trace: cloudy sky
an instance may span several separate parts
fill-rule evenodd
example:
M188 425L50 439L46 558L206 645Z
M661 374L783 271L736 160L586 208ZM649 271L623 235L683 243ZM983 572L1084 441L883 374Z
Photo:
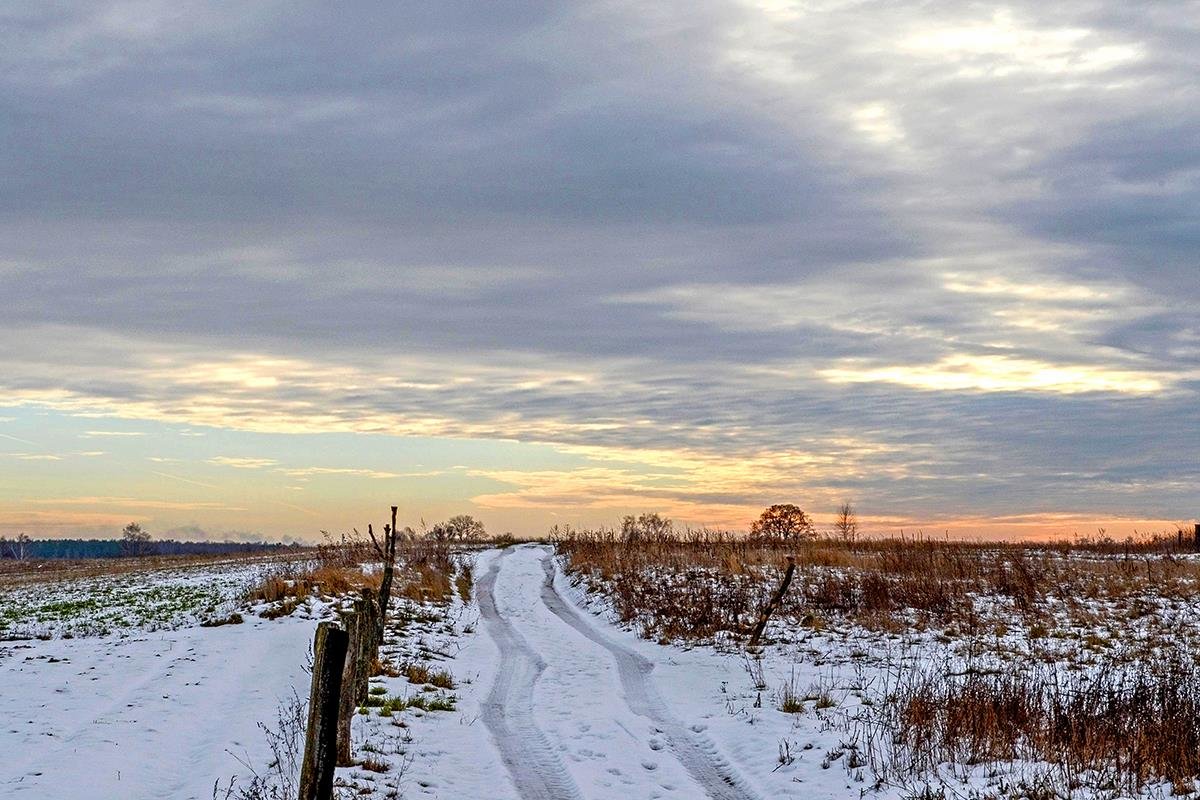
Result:
M536 534L556 523L609 523L625 512L659 510L690 523L743 527L764 504L791 500L827 519L843 499L856 502L867 529L979 535L1159 531L1200 512L1200 3L753 2L439 3L32 2L0 8L0 534L108 536L134 518L159 535L307 537L380 519L393 501L412 524L467 511L494 529Z

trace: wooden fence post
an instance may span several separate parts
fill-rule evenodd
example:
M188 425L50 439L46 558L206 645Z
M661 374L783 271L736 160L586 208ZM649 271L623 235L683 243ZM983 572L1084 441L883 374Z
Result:
M763 611L752 633L748 648L753 649L757 648L762 634L770 618L782 601L788 589L795 570L795 560L793 556L788 556L786 571L779 587Z
M380 608L377 603L375 591L369 587L363 587L362 592L361 612L366 618L362 633L361 671L356 696L359 703L363 702L367 695L369 679L372 673L372 668L378 658L381 641Z
M368 697L369 683L373 665L378 655L379 642L377 637L379 608L376 603L374 590L364 587L361 598L354 600L354 610L343 616L343 623L348 635L348 644L343 666L341 694L337 731L337 766L348 766L352 764L351 725L353 717Z
M336 757L337 730L343 671L348 642L348 635L329 621L318 624L314 641L314 655L305 748L299 784L299 800L331 800Z
M1195 523L1194 546L1196 551L1200 552L1200 523Z
M351 734L351 721L359 706L358 695L359 650L361 646L362 628L365 621L363 614L356 610L342 616L348 639L348 644L341 663L341 678L339 707L336 713L336 762L338 766L348 766L352 764Z

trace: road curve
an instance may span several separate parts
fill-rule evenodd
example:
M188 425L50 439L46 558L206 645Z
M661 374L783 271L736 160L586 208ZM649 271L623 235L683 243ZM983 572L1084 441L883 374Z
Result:
M556 570L552 555L548 552L541 560L546 575L541 591L542 601L553 614L585 637L609 652L616 664L627 704L632 711L650 720L661 732L674 756L711 800L758 800L758 796L710 740L689 729L673 715L654 685L651 676L655 664L635 651L607 637L576 611L575 607L564 599L555 586Z
M493 685L482 705L481 719L492 735L506 767L522 800L582 800L581 794L534 719L533 690L546 667L544 660L496 607L495 586L501 565L511 551L507 550L494 560L477 584L478 604L486 629L500 651L500 660Z

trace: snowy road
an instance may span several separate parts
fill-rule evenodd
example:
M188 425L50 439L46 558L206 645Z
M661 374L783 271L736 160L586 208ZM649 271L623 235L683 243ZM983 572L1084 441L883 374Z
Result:
M709 798L716 800L748 800L759 797L699 725L686 726L664 700L654 680L655 663L603 629L603 624L580 612L559 592L557 571L548 547L523 547L507 550L492 561L478 583L478 599L485 627L501 654L490 693L482 706L482 717L522 800L548 800L555 798L626 796Z
M864 780L837 760L842 738L821 713L782 714L749 678L742 654L734 649L662 646L612 624L603 598L587 595L563 575L549 546L528 545L476 553L474 597L454 600L419 623L415 617L391 645L394 658L429 660L453 673L456 704L453 712L406 711L402 717L355 716L356 743L392 760L387 783L352 767L338 773L383 799L395 783L409 800L619 800L746 800L858 796ZM0 798L211 799L214 781L247 772L233 755L261 768L270 760L258 722L273 723L280 700L309 691L305 666L314 620L287 617L270 622L249 615L244 625L155 632L133 631L102 637L0 643L0 790ZM788 678L802 687L817 686L822 678L817 665L782 660L765 666L772 687ZM393 677L386 691L402 697L423 690ZM779 756L785 743L792 754L785 762Z

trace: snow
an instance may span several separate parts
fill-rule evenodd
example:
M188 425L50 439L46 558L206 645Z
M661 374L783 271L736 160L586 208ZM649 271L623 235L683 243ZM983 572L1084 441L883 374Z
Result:
M385 760L391 769L380 776L358 767L339 770L339 780L381 798L394 789L411 798L700 798L843 797L864 787L847 768L820 766L841 739L822 713L784 714L770 707L752 708L757 694L741 657L704 648L665 647L639 639L584 608L585 598L558 569L550 547L532 545L482 552L475 557L476 597L435 614L425 606L385 648L392 661L432 661L449 668L456 681L454 711L426 712L408 709L393 717L355 716L354 737L358 754ZM70 796L102 798L211 798L214 784L267 761L266 743L257 725L274 721L279 703L308 692L307 660L314 620L289 616L270 622L248 615L243 625L151 631L134 628L100 637L10 642L1 646L0 748L11 755L0 767L0 796L32 800ZM421 690L402 678L378 678L371 682L401 697ZM796 680L803 687L820 679L819 668L810 665ZM795 760L779 764L780 743L786 740Z
M63 580L52 583L40 582L0 589L0 634L6 638L105 635L133 628L144 630L174 629L193 624L202 619L226 615L236 607L245 589L259 581L263 575L279 569L280 558L238 559L148 571L136 571Z
M750 710L755 693L741 658L704 649L683 650L645 642L582 609L578 592L556 568L549 547L528 545L480 554L474 569L483 613L478 624L464 623L451 667L460 681L456 712L428 715L410 728L413 741L404 781L405 797L454 798L700 798L845 797L867 787L839 764L824 770L819 763L842 743L823 714L788 715L770 708ZM780 767L779 742L789 738L796 761ZM546 585L548 565L554 584Z
M214 782L245 771L238 758L250 764L263 764L269 755L258 722L274 721L279 704L295 691L305 697L310 679L304 671L315 622L287 618L211 628L194 627L134 635L7 643L0 646L0 720L0 751L7 754L0 766L0 796L17 800L58 800L65 797L205 799L213 796Z
M374 677L371 684L389 696L453 697L453 711L424 711L411 707L386 717L376 709L353 719L355 752L375 763L338 770L342 791L368 797L519 800L637 798L740 800L869 796L889 800L912 795L913 786L890 785L871 772L865 754L872 745L887 747L886 733L864 722L901 664L947 665L957 647L933 630L887 633L844 625L826 630L774 629L774 644L756 660L720 639L702 646L657 645L615 624L607 600L568 579L549 546L524 545L474 554L474 596L445 605L399 600L384 655L396 664L415 662L450 671L456 685L449 692L411 684L406 677ZM214 785L270 759L259 723L273 724L280 704L308 693L308 654L316 618L330 614L329 604L314 600L291 616L269 622L247 613L245 624L202 629L193 623L204 614L185 609L167 625L161 615L115 614L125 627L98 637L0 642L0 753L0 796L18 798L211 798ZM222 577L165 575L140 579L163 586L224 586L204 603L229 608L245 575ZM964 796L987 789L993 765L947 768L939 778ZM1019 659L1032 640L1010 631L999 636ZM785 686L805 701L799 714L778 709ZM1009 778L1036 775L1038 764L1008 763ZM59 632L98 628L69 620L54 622ZM26 597L53 605L53 591L40 598L32 590ZM77 598L81 588L66 584L58 591ZM127 595L142 592L130 582Z

